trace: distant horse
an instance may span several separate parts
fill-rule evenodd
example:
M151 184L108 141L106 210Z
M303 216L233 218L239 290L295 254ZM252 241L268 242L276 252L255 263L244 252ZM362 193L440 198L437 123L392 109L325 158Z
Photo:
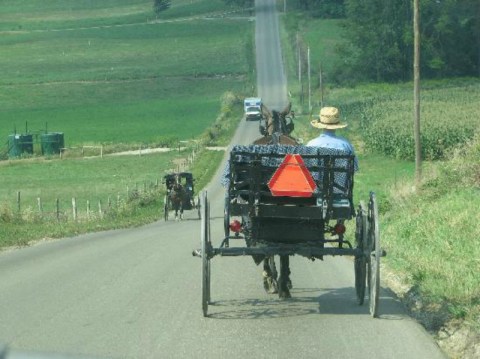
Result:
M299 143L292 137L290 135L294 128L293 120L295 116L293 111L291 111L291 103L285 109L280 112L275 110L270 111L266 106L262 106L262 119L260 122L259 131L264 137L258 139L253 142L253 144L261 145L272 144L280 144L295 145Z
M291 110L291 103L283 111L279 112L275 110L269 111L264 105L262 108L263 119L260 124L260 133L264 136L254 141L253 144L258 145L280 144L289 145L298 145L298 143L290 134L294 128L293 122L294 114ZM263 281L264 287L267 293L278 293L280 298L291 298L289 289L293 288L290 278L289 255L280 255L280 276L278 277L274 256L266 256L263 260Z
M168 194L169 201L175 211L175 219L178 219L178 215L180 212L180 219L183 219L183 205L186 197L186 193L185 189L181 183L179 175L174 175L174 181Z

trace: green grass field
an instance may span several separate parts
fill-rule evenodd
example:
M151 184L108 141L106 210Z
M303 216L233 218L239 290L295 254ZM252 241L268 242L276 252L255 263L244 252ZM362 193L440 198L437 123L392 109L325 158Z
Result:
M220 0L205 1L201 0L176 0L172 2L170 9L158 15L153 14L153 0L104 0L100 1L90 0L18 0L4 0L1 5L0 20L0 31L45 31L105 26L121 26L135 24L144 24L167 19L182 19L194 16L196 17L204 15L213 16L225 13L225 11L232 11Z
M341 42L342 20L332 19L321 19L313 18L308 15L300 14L291 14L283 20L284 30L282 34L283 47L290 50L284 54L289 75L289 89L298 100L296 104L298 112L308 113L308 70L307 49L310 48L310 76L312 96L311 97L311 103L314 108L320 106L321 98L319 93L320 73L321 71L324 90L324 102L328 104L328 91L332 84L330 79L334 69L334 65L338 63L338 57L335 53L336 46ZM299 54L300 55L301 81L300 85L298 74L299 68Z
M197 136L215 120L221 95L228 90L243 92L248 71L247 50L252 48L252 25L247 21L231 21L227 19L202 20L201 14L228 10L221 1L174 2L174 6L162 14L171 16L177 11L194 14L197 18L174 22L145 23L145 19L133 24L128 17L130 13L153 14L150 1L107 1L99 3L90 1L69 1L21 2L7 1L0 4L1 15L15 20L24 31L0 33L0 66L3 70L0 79L0 142L13 133L51 131L64 132L66 147L97 143L157 144L171 138L188 139ZM118 26L97 27L89 21L96 18L108 13L108 18L118 22Z
M322 71L328 81L328 76L332 71L336 61L335 48L341 40L341 34L342 30L341 26L341 20L325 19L322 20L318 19L312 19L304 22L302 32L305 44L310 47L311 64L314 74L318 74L321 66Z
M106 202L108 197L114 197L118 194L125 195L128 187L132 190L136 185L142 187L144 183L156 183L157 180L161 180L166 170L174 167L172 160L183 155L174 151L172 153L129 156L98 157L92 158L63 160L57 159L38 161L32 161L26 164L24 160L10 161L0 166L0 175L2 186L0 193L0 199L4 202L10 202L13 208L16 198L16 192L21 191L23 206L36 207L36 197L42 197L46 210L54 210L54 199L59 198L64 203L69 203L72 197L78 198L81 203L85 203L87 199L95 203L99 200Z

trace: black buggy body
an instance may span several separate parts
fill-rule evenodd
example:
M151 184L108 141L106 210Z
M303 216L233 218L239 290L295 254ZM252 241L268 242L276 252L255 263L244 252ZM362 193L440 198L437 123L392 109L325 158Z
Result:
M281 255L300 255L310 259L322 259L324 255L354 256L355 284L358 303L363 304L367 282L369 286L371 315L376 317L378 313L380 251L378 221L378 208L374 192L370 193L368 205L361 202L356 211L353 201L355 157L337 149L274 144L264 145L234 146L231 151L229 161L222 181L226 188L224 215L224 225L225 235L218 248L213 247L210 235L209 206L207 192L203 192L203 212L201 250L194 251L194 255L201 256L203 261L202 274L202 306L205 317L210 303L210 259L216 256L253 256L257 263L267 256ZM355 218L356 229L353 242L345 238L345 222ZM245 246L230 246L230 239L244 238Z
M181 172L177 173L171 173L164 176L164 181L166 188L168 194L172 190L176 180L177 175L180 183L184 189L187 195L185 197L183 205L184 210L190 210L195 207L194 190L194 179L192 173L188 172Z
M330 221L342 221L351 219L355 214L353 202L354 157L338 150L312 147L279 145L259 146L235 146L231 152L229 164L226 204L229 208L229 216L241 216L248 232L246 239L249 245L254 245L258 242L270 245L281 243L299 244L312 243L323 244L325 240L325 233L331 233ZM300 191L297 187L302 186L302 177L307 183L310 178L311 193ZM302 167L300 171L294 168L294 175L290 174L290 169L295 166ZM286 177L280 185L280 180L287 176L293 176L290 180ZM275 190L276 183L279 189ZM290 159L290 163L284 161Z
M165 185L166 192L164 200L164 219L168 220L169 216L169 212L173 207L171 201L171 195L174 190L174 185L178 182L182 188L184 194L182 197L182 210L191 210L196 209L198 213L198 217L200 220L200 197L197 195L195 198L195 191L194 184L195 180L192 173L188 172L180 172L176 173L170 173L164 176L163 182Z

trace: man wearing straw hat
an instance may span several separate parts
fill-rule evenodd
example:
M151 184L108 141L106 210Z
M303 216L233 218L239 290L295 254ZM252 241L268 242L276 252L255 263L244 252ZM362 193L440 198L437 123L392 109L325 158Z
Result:
M347 123L340 123L340 114L338 109L334 107L323 107L320 111L320 115L318 119L314 119L310 122L313 127L323 129L323 133L308 142L307 146L319 147L336 149L344 151L350 154L355 155L354 149L351 143L346 139L335 134L335 130L347 127ZM358 161L356 155L354 166L356 172L358 169Z

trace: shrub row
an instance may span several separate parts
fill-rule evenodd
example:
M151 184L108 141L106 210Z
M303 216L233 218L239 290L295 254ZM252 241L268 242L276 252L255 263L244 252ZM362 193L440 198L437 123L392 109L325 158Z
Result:
M237 124L237 119L234 113L234 106L241 104L241 98L232 92L228 91L222 95L220 112L215 121L200 137L200 142L205 145L212 146L224 144L228 143L228 138L224 136L232 133Z

